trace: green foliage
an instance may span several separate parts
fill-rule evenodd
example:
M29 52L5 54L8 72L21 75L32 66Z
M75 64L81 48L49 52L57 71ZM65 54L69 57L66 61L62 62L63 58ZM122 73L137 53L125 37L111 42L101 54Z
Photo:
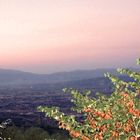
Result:
M137 64L140 65L140 58L138 59L137 60Z
M9 126L11 127L7 127L3 132L2 137L6 139L4 140L9 140L8 138L12 138L10 140L67 140L69 139L68 135L65 135L67 134L61 131L56 130L52 133L51 134L45 130L41 128L35 127L26 128L22 128L14 126Z
M70 92L72 96L73 99L71 100L75 105L72 109L82 116L84 117L84 121L82 122L77 121L76 117L72 115L65 115L64 113L60 112L59 108L55 107L50 108L46 107L41 107L43 106L38 107L38 110L45 113L47 117L49 117L53 118L58 121L59 125L59 127L68 131L73 139L78 140L78 139L87 140L104 140L108 139L113 140L118 139L122 140L126 139L135 140L140 139L140 103L139 99L140 91L140 72L135 72L128 69L118 69L119 74L126 74L130 77L134 79L134 81L132 82L127 82L123 81L116 77L108 73L105 76L109 78L112 82L114 85L114 91L109 97L105 95L99 94L98 93L97 98L89 98L90 90L85 93L81 93L77 90L68 89L64 89L64 92ZM137 63L140 64L140 59L138 59Z

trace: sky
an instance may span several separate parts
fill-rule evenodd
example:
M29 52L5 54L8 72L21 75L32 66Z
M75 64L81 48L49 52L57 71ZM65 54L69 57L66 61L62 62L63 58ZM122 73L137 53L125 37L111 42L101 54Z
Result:
M140 57L140 0L0 0L0 68L22 70L37 73L51 73L61 71L68 71L80 69L88 69L120 67L135 67L136 59Z

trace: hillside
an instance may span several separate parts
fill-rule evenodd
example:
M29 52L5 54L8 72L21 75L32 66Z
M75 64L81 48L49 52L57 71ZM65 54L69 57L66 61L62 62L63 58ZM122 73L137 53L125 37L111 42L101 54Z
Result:
M113 74L118 75L118 74L115 69L104 69L86 70L81 70L66 72L62 72L50 74L37 74L33 73L25 72L14 70L0 69L0 86L7 85L21 85L38 84L50 84L66 82L70 81L85 80L91 79L94 78L104 77L104 73L108 72Z

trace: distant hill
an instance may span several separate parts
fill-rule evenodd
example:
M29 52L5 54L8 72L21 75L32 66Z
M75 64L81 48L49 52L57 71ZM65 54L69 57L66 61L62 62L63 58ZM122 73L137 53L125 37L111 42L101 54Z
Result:
M44 77L40 75L27 72L25 72L14 70L0 69L0 85L12 85L10 84L15 85L23 84L38 83L40 81L44 82L42 81L46 78L42 78Z
M41 91L39 90L50 91L51 93L55 93L57 91L59 93L61 93L63 88L71 88L80 90L84 91L85 90L92 90L94 93L99 92L107 94L110 94L113 90L113 85L109 79L105 77L100 77L96 78L93 78L81 80L69 81L57 83L45 84L46 83L42 84L38 84L32 85L31 86L34 91ZM119 80L120 79L127 82L128 81L133 81L133 79L127 76L126 76L122 75L124 76L119 76Z
M0 86L5 85L20 85L37 84L50 84L66 82L71 81L86 80L94 78L104 77L104 73L108 73L107 72L111 73L115 75L119 75L118 74L116 71L116 69L104 69L86 70L81 70L66 72L62 72L50 74L37 74L33 73L25 72L14 70L0 69Z
M104 77L104 73L105 73L109 72L113 74L118 75L118 72L117 74L116 69L96 69L92 70L78 70L67 72L61 72L48 75L49 80L57 80L62 82L63 81L71 81L78 80L87 79L100 77Z

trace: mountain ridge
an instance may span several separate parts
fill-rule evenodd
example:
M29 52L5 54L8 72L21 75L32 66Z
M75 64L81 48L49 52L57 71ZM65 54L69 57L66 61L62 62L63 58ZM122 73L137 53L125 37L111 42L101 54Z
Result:
M100 77L104 77L104 73L106 73L108 72L114 75L119 75L116 70L115 68L111 68L105 69L106 68L101 69L85 70L78 70L66 72L60 72L49 74L39 74L28 72L21 71L17 70L5 69L0 68L0 85L14 85L31 84L50 83L58 83L70 81L83 80L87 79Z

